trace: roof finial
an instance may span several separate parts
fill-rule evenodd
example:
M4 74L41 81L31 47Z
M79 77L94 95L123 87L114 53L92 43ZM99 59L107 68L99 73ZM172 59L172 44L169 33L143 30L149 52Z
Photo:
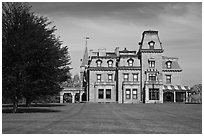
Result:
M85 44L87 48L87 40L89 40L91 38L87 36L86 38L85 36L86 42Z

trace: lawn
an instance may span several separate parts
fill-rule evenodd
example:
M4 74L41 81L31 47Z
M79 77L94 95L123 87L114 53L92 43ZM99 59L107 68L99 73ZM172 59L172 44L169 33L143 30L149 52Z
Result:
M92 133L101 134L136 134L140 133L145 134L157 134L161 133L168 134L187 134L191 133L196 134L202 134L202 104L110 104L77 103L75 104L64 104L62 105L58 104L43 106L38 106L29 108L21 107L20 108L21 113L14 114L12 113L7 113L7 111L2 114L2 130L3 134L49 134L53 133L58 134L94 134Z

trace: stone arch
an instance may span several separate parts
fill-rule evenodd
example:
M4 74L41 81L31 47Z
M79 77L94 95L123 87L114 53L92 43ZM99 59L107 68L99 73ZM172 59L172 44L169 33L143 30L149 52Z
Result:
M63 103L72 103L72 96L73 94L69 92L65 93L63 95Z

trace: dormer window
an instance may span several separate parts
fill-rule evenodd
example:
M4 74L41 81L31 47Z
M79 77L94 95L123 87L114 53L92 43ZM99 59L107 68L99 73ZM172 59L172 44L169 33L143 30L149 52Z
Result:
M154 49L155 42L153 41L151 41L147 44L149 44L149 48L152 49Z
M96 61L97 67L101 67L102 61L100 60L98 60Z
M108 63L108 67L113 67L113 61L112 60L108 60L107 63Z
M128 66L133 66L134 59L133 61L133 59L129 59L127 62L128 62Z
M172 62L171 61L167 61L166 64L166 65L169 70L172 66Z

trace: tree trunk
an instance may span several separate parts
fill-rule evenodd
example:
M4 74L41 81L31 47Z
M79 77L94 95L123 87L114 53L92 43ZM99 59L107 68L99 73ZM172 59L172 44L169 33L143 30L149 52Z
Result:
M13 113L16 113L18 108L18 101L17 96L14 96L13 107Z

